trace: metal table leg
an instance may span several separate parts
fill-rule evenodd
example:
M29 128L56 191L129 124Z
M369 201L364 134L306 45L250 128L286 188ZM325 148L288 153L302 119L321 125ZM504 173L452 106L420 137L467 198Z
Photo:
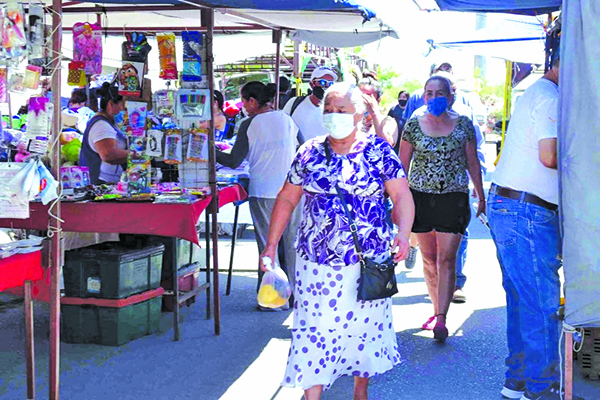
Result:
M174 341L178 341L181 340L181 335L179 323L179 293L178 270L178 242L177 238L173 237L172 240L172 270L173 304L174 304L173 317Z
M233 270L233 264L235 247L238 231L239 204L236 204L235 209L234 221L233 228L232 236L231 249L229 267L228 276L227 280L226 295L229 296L231 291L232 274Z
M206 208L205 213L205 227L206 249L206 282L209 283L211 282L210 269L210 263L211 257L210 252L211 248L210 241L210 214ZM211 319L211 292L210 287L206 290L207 298L207 305L206 307L207 319Z
M35 399L35 365L34 342L33 304L32 297L32 286L31 281L27 280L24 285L25 302L24 304L26 341L26 358L27 392L27 400Z

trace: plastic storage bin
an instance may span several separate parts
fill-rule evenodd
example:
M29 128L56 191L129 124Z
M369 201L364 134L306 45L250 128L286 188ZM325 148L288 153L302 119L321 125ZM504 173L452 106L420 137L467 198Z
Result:
M177 239L178 255L178 270L194 263L204 264L205 255L204 254L199 246L183 239ZM150 244L162 244L164 248L162 268L162 280L168 279L170 280L172 276L173 252L173 238L154 236L150 236L147 242Z
M62 321L61 338L66 343L91 344L89 343L111 346L119 346L138 338L159 331L160 324L162 295L165 289L159 288L144 293L132 296L126 299L114 300L89 298L85 299L62 297L61 302Z
M158 288L160 284L164 248L163 244L152 244L140 249L131 249L113 243L94 246L65 253L65 264L63 271L66 297L117 299L128 297L134 294Z
M592 380L600 380L600 328L584 328L585 335L582 349L577 355L578 363L581 369L582 375L589 377Z
M178 270L179 292L190 292L198 287L198 281L200 270L200 265L196 262ZM163 295L163 310L171 312L174 310L174 296L170 295ZM168 278L163 278L160 285L166 290L173 291L172 278L170 277ZM187 299L185 303L180 304L181 308L184 304L188 306L194 303L196 296L190 297L192 298Z

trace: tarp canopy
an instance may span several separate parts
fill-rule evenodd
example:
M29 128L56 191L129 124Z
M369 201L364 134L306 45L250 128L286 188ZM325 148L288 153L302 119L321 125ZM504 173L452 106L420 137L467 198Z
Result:
M564 238L563 257L566 282L566 323L576 327L600 327L600 259L598 245L600 234L600 208L597 203L600 192L600 121L597 117L600 107L600 75L596 66L599 58L598 44L600 40L600 33L597 28L600 10L597 6L597 0L565 0L562 12L562 25L560 81L561 101L559 119L559 163L561 203L560 215L562 220Z
M509 12L525 14L538 15L550 12L557 11L561 5L562 0L435 0L439 7L442 11L483 12Z
M215 7L215 33L240 30L267 29L282 29L292 31L311 31L301 33L308 42L321 45L325 43L330 47L352 47L366 44L387 36L397 37L396 32L377 17L373 11L352 1L327 0L307 1L258 0L210 1L149 0L89 0L83 3L71 4L63 8L63 26L69 28L75 23L86 19L95 23L97 14L101 15L103 27L107 33L120 34L125 29L139 29L143 31L177 29L194 29L200 26L200 6ZM132 18L132 8L142 4L148 7L135 9L135 18ZM344 33L339 35L330 35L331 32ZM48 6L52 0L43 0Z
M541 22L532 17L507 19L500 24L487 27L474 32L467 38L456 38L452 40L446 39L442 42L438 42L433 39L427 41L433 49L443 48L468 52L472 54L498 58L517 62L537 64L544 64L545 58L545 52L544 47L546 34Z

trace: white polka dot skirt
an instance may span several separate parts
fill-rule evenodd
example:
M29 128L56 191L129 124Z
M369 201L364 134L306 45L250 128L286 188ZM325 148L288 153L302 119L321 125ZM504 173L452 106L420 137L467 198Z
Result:
M327 390L338 377L345 376L371 377L384 373L401 362L392 321L391 298L365 302L357 300L358 283L360 276L360 265L356 264L348 267L331 267L310 262L298 256L296 263L296 277L294 315L292 330L292 340L283 386L300 386L305 390L316 385L323 385Z

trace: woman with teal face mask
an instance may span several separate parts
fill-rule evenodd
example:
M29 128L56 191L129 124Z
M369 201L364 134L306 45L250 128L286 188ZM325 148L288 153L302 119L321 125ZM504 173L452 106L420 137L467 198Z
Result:
M116 125L116 121L123 119L124 99L118 92L118 88L105 82L98 92L101 97L100 104L100 110L88 123L83 137L80 158L80 165L89 167L91 183L96 185L106 183L118 183L128 156L126 139Z
M469 198L469 175L474 184L475 192L479 199L477 217L485 211L485 198L482 183L481 168L477 155L475 133L472 122L468 117L460 116L449 109L453 101L453 93L450 80L441 76L433 76L425 83L424 98L427 108L425 115L412 117L406 124L402 137L400 148L400 157L404 166L408 169L409 183L415 205L415 218L412 231L417 236L423 259L425 278L430 296L434 306L434 315L423 324L424 330L433 330L435 339L444 342L447 337L446 316L455 290L456 278L455 268L457 251L471 217Z
M392 319L392 298L367 301L358 300L358 283L361 278L360 256L354 243L350 222L340 200L342 196L350 207L348 211L355 223L353 227L364 257L371 257L379 262L389 257L392 250L395 262L403 260L408 253L408 237L413 223L414 205L400 159L388 142L378 136L365 134L359 127L366 107L360 88L347 83L336 83L325 92L323 103L323 123L328 134L308 140L298 151L293 161L285 184L279 193L271 216L267 244L261 257L276 258L277 244L296 207L303 197L302 216L296 239L296 283L294 287L294 307L291 348L282 385L302 387L305 400L316 400L341 376L354 376L354 399L367 399L368 380L393 368L400 360ZM385 212L385 192L393 202L392 219L398 227L398 234L393 233Z

